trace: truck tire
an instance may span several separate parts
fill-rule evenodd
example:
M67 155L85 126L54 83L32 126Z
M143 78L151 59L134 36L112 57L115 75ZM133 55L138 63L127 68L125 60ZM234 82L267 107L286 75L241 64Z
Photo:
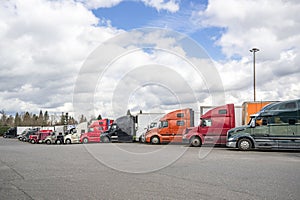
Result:
M238 146L239 150L243 151L247 151L251 149L252 147L252 141L251 143L250 139L246 138L243 138L238 141Z
M158 136L155 136L151 137L151 141L150 139L151 144L160 144L160 140Z
M35 140L31 140L31 142L30 140L31 144L35 144Z
M195 147L201 147L202 143L200 138L196 136L193 136L190 140L190 146Z
M71 140L70 139L66 139L66 144L71 144Z
M59 145L63 143L62 142L61 140L56 140L55 143Z
M49 144L50 146L51 142L50 140L46 140L45 142L48 146Z
M84 138L82 142L82 143L87 144L89 142L88 139L89 138Z

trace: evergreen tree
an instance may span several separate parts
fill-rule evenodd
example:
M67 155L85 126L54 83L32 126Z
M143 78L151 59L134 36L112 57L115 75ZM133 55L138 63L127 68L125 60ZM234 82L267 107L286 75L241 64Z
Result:
M45 126L49 125L49 116L48 111L45 111L43 119L43 125Z
M23 120L22 125L25 126L30 126L32 124L31 117L31 116L28 111L24 113L26 114L23 115Z
M41 126L41 125L38 120L39 120L39 117L35 114L33 114L31 118L31 121L29 125L34 126Z
M0 113L2 115L0 121L0 125L5 126L6 125L6 121L7 117L5 111L3 110L1 110Z
M7 125L11 127L15 126L14 125L14 119L12 115L10 115L6 120L6 125Z
M44 119L43 121L44 118L42 110L40 110L39 115L37 119L37 125L42 126L43 126L43 123Z
M64 125L66 121L66 119L64 114L62 111L62 113L59 124L62 125Z
M21 116L20 118L18 111L15 115L14 124L14 126L20 126L22 122L21 120Z

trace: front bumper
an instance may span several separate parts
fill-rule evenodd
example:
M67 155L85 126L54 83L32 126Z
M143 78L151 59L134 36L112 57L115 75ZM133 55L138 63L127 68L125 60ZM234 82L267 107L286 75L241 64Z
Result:
M189 144L190 142L190 140L186 138L183 138L182 141L183 144Z
M226 146L232 148L236 148L236 141L230 141L226 143Z

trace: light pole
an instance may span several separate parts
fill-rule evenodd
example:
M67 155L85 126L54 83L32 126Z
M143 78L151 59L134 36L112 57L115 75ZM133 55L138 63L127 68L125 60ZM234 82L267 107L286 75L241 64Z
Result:
M253 81L254 95L254 101L256 101L256 84L255 73L256 75L255 70L255 53L259 51L259 49L257 48L253 48L249 50L251 51L250 52L254 53L253 54Z

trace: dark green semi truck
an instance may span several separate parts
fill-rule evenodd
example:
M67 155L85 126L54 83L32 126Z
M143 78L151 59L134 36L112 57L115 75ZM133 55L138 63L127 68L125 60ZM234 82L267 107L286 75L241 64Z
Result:
M231 129L227 132L227 141L226 146L228 147L237 148L241 150L249 150L254 148L259 149L300 149L300 99L295 100L285 101L282 102L274 103L269 105L264 108L259 112L257 114L253 115L248 125L242 127L238 127Z

